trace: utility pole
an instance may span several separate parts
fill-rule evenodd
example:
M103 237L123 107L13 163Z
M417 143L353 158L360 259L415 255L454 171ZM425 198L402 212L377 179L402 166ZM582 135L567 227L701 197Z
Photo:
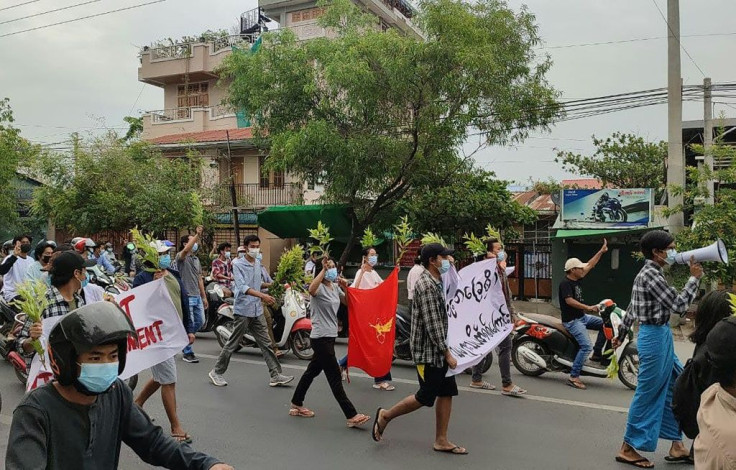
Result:
M706 171L712 176L714 165L713 156L711 152L713 143L713 115L712 92L712 83L710 78L704 78L704 135L703 139L704 145L704 159ZM707 180L706 187L708 194L706 201L707 205L714 205L714 192L715 184L711 176Z
M681 73L679 0L668 0L667 20L668 24L668 153L667 184L681 187L685 187L685 168L682 144L682 84ZM676 233L684 228L684 214L681 210L669 216L669 228L671 233ZM676 206L683 206L683 195L674 195L668 190L668 208L672 209Z
M230 145L229 130L226 130L228 161L228 171L230 182L230 192L232 207L232 215L236 242L236 246L243 242L240 238L239 218L237 198L233 173L231 150Z

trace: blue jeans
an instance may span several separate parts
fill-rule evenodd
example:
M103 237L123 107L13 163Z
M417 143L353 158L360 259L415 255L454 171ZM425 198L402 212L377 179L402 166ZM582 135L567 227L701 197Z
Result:
M203 302L200 296L188 296L189 304L189 311L190 315L189 320L191 327L194 332L198 331L204 322L204 307ZM191 345L187 345L182 351L185 354L193 354L193 350Z
M374 378L374 384L378 384L392 380L391 372L389 371L385 376L377 378ZM346 355L338 361L339 366L342 368L347 368L348 356Z
M570 334L575 338L579 345L579 349L575 358L570 375L573 379L579 377L585 361L592 350L596 355L600 355L605 344L606 340L603 330L603 320L599 317L586 314L582 317L568 322L564 322L563 324ZM590 339L587 330L597 330L598 334L595 346L591 348Z

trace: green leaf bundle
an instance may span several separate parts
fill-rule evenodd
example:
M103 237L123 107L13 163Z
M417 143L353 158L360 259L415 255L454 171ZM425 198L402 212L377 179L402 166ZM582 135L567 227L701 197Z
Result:
M285 249L279 261L276 272L273 279L273 284L269 289L269 293L281 303L285 291L284 284L290 284L293 289L302 290L303 285L307 283L307 278L304 269L304 250L301 245L296 245L290 249Z
M478 256L482 254L486 253L487 249L483 238L479 238L471 232L470 235L466 233L463 237L465 240L464 244L472 254L474 256Z
M45 282L39 279L34 281L28 280L16 286L16 291L20 299L11 302L21 311L26 314L27 318L33 323L40 322L42 317L43 312L48 306L48 299L46 298L47 286ZM30 342L38 355L44 367L46 367L45 354L41 342L37 339Z
M329 227L322 223L322 221L318 221L317 227L313 229L308 229L310 237L316 241L316 245L309 248L310 254L316 254L319 256L329 256L329 243L334 239L330 237Z
M374 247L378 244L378 239L369 226L365 230L360 242L363 249L367 248Z
M394 225L394 239L398 246L399 251L398 260L402 259L409 244L413 241L412 234L412 228L408 221L408 216L403 216L400 220L399 224Z
M150 272L154 272L160 269L159 260L159 254L156 248L152 247L151 243L157 240L149 234L145 234L139 231L137 227L130 230L133 238L133 242L138 250L142 252L142 256L144 263L144 270ZM153 268L147 267L144 262L148 262L154 266Z

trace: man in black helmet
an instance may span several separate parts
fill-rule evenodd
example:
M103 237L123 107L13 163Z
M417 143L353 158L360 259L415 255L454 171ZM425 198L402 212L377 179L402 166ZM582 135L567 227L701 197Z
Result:
M216 459L177 442L164 434L161 428L153 425L149 418L133 401L132 392L118 377L125 367L128 338L135 335L135 329L121 309L112 303L100 302L79 308L63 317L50 332L48 344L48 356L55 380L28 393L14 412L9 438L5 465L7 469L65 469L76 468L114 469L118 467L121 442L125 442L143 460L152 465L173 469L232 470L231 466L220 463Z

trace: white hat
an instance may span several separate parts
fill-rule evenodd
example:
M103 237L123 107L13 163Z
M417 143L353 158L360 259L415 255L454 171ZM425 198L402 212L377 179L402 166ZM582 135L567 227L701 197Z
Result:
M566 261L564 268L565 272L568 272L573 269L578 268L585 268L589 265L587 263L583 263L580 259L576 258L571 258Z
M162 241L158 240L149 243L150 246L156 249L158 253L165 253L171 250L171 247L166 246Z

